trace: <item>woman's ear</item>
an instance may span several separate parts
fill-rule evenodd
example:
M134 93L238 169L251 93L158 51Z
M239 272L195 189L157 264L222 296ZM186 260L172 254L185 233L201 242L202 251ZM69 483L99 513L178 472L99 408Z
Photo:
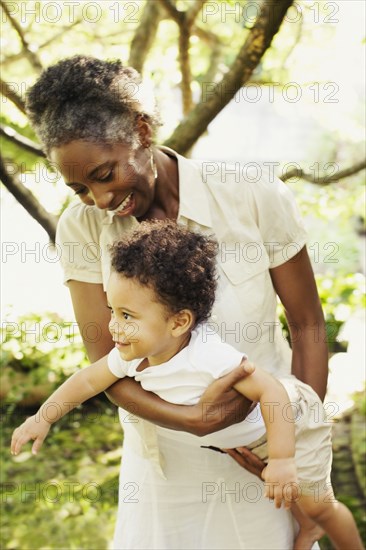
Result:
M184 309L172 315L171 322L172 320L172 335L176 337L182 336L186 333L191 330L194 324L195 320L194 314L188 309Z
M138 117L137 124L137 131L139 135L141 145L146 148L150 148L152 141L152 130L150 125L147 121L143 115L142 115Z

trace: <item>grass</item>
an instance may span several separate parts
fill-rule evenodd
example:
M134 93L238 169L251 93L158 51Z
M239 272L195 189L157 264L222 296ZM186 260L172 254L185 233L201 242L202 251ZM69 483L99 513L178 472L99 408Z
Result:
M10 455L9 446L12 430L34 411L17 409L12 412L9 407L2 411L1 481L2 506L0 547L5 550L56 549L107 549L112 538L118 499L118 477L121 452L122 433L118 420L116 409L99 399L88 403L64 418L53 427L39 454L35 458L30 452L29 443L16 458Z

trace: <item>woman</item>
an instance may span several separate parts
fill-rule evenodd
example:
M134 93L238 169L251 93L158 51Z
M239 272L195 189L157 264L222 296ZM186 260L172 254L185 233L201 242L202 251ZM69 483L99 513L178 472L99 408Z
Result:
M138 74L131 68L124 68L120 62L106 62L78 55L60 62L46 70L27 95L27 111L49 158L60 170L66 183L82 200L66 209L60 220L57 240L63 251L62 261L75 312L90 359L94 361L109 352L113 345L108 332L109 313L106 307L105 288L109 275L108 245L143 219L171 218L193 230L215 235L219 242L219 289L210 327L264 368L275 375L290 370L290 354L276 316L276 293L284 305L292 335L292 372L324 397L326 387L327 359L323 317L305 244L305 236L292 195L281 181L271 181L264 173L259 180L244 178L242 173L186 159L167 148L153 146L154 131L159 123L150 98L146 97ZM109 391L120 407L124 436L123 465L121 469L119 507L114 548L201 548L276 548L292 548L293 534L292 519L285 510L277 510L264 497L262 483L224 454L201 448L197 437L241 419L232 393L222 395L233 379L222 382L207 394L202 407L176 407L144 392L131 380L122 380ZM231 453L237 462L245 464L243 448ZM159 466L159 453L165 464L163 472ZM127 410L149 420L135 419ZM236 405L232 413L227 413L228 405Z

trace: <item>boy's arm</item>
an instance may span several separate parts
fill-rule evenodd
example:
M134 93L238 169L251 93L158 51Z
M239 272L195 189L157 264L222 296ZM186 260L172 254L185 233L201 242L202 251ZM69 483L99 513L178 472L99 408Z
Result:
M286 501L284 506L289 507L291 502L296 496L296 485L297 479L294 459L295 453L295 438L294 421L289 397L283 385L273 377L257 367L255 372L249 377L238 382L234 388L253 401L260 401L261 411L266 427L268 451L268 464L262 473L262 477L266 483L266 496L275 500L276 507L280 507L282 500Z
M32 447L33 454L36 454L41 447L46 436L52 424L57 421L74 408L88 399L98 394L113 384L118 378L112 374L108 367L107 355L98 361L74 374L63 383L45 402L40 408L35 415L31 416L20 426L13 433L11 444L11 450L12 454L18 454L22 446L30 440L35 441Z

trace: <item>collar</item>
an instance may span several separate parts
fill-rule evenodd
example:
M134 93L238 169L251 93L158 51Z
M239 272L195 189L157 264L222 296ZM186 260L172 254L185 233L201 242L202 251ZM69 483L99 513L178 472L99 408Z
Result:
M202 173L201 164L199 161L188 159L180 155L170 148L163 146L159 146L158 149L167 154L176 157L178 162L179 186L179 204L178 219L185 218L203 226L212 227L212 223L206 188L202 180Z

